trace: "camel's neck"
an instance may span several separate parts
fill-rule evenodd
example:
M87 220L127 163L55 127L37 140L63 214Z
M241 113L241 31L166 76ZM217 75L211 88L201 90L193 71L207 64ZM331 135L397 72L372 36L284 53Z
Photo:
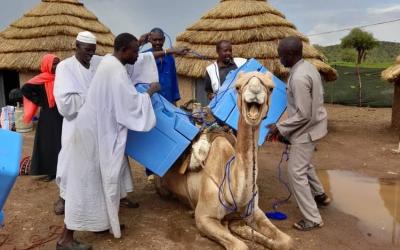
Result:
M240 115L237 137L237 141L235 151L235 160L234 164L233 173L238 180L244 181L246 187L252 187L253 177L256 182L257 174L257 143L259 131L259 126L255 127L249 126Z

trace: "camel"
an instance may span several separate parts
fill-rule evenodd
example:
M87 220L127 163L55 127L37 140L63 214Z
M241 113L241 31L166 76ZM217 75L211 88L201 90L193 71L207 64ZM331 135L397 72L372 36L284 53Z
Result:
M270 249L292 249L292 240L290 236L281 231L270 222L258 205L259 194L256 183L258 170L257 157L257 145L260 123L268 112L270 95L274 86L271 73L264 74L259 72L251 72L249 73L239 73L235 86L238 94L237 103L240 112L236 143L231 142L223 136L216 137L210 144L209 151L199 171L186 171L185 175L179 172L181 161L173 166L164 177L155 179L156 190L162 196L173 195L189 204L194 210L196 225L202 235L210 238L221 244L227 249L250 249L243 241L234 236L231 232L245 239L254 241Z

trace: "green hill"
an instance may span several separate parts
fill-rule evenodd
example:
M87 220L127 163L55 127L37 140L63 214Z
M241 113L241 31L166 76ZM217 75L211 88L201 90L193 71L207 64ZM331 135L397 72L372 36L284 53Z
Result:
M381 41L377 47L367 53L366 61L362 65L369 68L371 67L376 68L385 68L393 64L397 56L400 55L400 43L391 42L387 42ZM348 66L354 66L357 54L354 49L344 49L339 45L327 46L325 47L316 45L315 47L321 51L327 58L329 63L333 65Z
M364 61L360 68L360 75L363 83L362 94L362 105L373 107L391 107L393 96L393 85L388 83L381 79L381 73L383 69L394 64L396 57L400 55L400 43L388 42L379 42L379 46L368 52L365 63ZM340 45L328 46L324 47L316 45L315 47L321 51L327 58L329 63L338 71L339 76L336 82L325 83L325 102L332 103L357 106L359 102L358 97L358 79L355 68L355 63L357 55L355 49L343 49Z

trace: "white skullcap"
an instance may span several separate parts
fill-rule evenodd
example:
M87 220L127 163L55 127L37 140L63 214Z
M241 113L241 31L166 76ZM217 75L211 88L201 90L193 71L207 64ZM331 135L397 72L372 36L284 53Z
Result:
M96 44L96 38L91 32L87 31L84 31L77 34L76 40L83 43L92 44Z

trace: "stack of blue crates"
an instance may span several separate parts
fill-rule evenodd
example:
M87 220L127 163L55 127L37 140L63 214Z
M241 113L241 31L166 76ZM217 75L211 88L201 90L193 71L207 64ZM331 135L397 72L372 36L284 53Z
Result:
M15 182L19 172L19 164L21 156L22 150L22 137L20 134L4 129L0 129L0 226L4 224L4 215L2 210L4 206L8 196Z
M151 99L157 121L155 128L148 132L141 132L129 131L127 140L126 153L128 155L147 168L161 177L171 168L174 163L191 143L195 136L199 133L199 129L191 122L187 113L171 104L159 94L154 94ZM136 87L139 92L147 91L148 85L143 84L138 84Z
M255 59L249 59L244 65L228 74L225 81L214 98L210 103L209 106L214 116L221 122L228 125L233 129L237 131L239 118L239 111L236 104L237 102L237 93L235 87L235 83L239 72L245 72L258 71L264 73L269 71ZM268 131L267 125L278 122L283 113L285 112L287 103L286 88L286 84L273 75L273 80L275 87L272 93L269 110L266 118L262 122L260 126L260 134L258 143L260 146L264 144Z

